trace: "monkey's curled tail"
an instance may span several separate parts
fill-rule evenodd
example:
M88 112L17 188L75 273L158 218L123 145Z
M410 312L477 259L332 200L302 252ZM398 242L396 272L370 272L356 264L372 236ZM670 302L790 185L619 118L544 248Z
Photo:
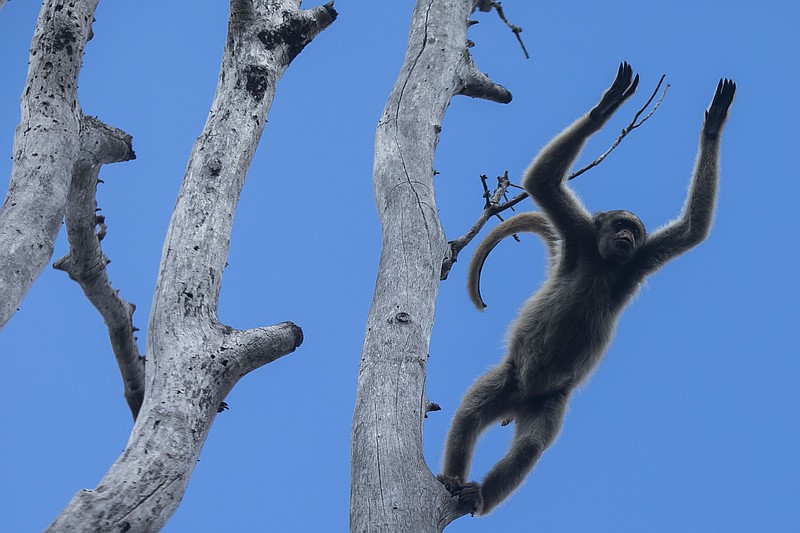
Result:
M492 229L480 243L472 256L468 269L467 278L467 288L469 296L474 305L481 311L487 307L480 294L480 277L483 266L489 254L501 240L516 233L527 232L536 233L543 238L548 247L550 266L554 266L558 253L559 237L549 220L542 212L525 212L516 215L502 222Z

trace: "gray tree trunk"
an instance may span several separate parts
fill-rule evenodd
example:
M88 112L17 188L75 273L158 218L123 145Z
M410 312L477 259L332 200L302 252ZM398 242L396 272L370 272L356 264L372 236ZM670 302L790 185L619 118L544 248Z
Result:
M439 531L460 515L449 495L425 463L422 450L422 420L429 406L425 396L425 374L436 299L447 244L438 216L434 195L433 170L434 153L443 116L453 94L463 94L508 103L512 95L476 69L469 52L466 32L476 0L419 0L415 6L404 64L388 100L376 132L373 181L383 240L378 274L362 352L352 430L350 532L415 532Z
M79 491L50 526L48 531L158 531L177 509L220 404L241 376L294 350L302 341L302 330L290 322L238 332L217 320L217 306L234 213L249 165L265 124L278 80L294 57L337 17L331 5L300 11L298 0L232 0L227 39L216 93L205 128L195 143L167 234L149 323L143 402L126 448L94 490Z
M71 9L63 9L63 2L48 0L42 6L31 46L28 74L20 105L21 119L15 134L12 155L13 163L7 196L0 210L0 330L4 327L52 256L55 239L63 219L72 172L81 148L80 129L82 114L77 97L77 82L86 43L90 36L97 0L82 0L72 3Z

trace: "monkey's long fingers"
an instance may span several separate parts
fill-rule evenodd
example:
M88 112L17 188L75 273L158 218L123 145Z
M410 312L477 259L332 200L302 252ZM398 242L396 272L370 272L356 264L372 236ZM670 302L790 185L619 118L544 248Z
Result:
M729 109L735 96L736 85L731 79L721 79L718 84L714 97L704 116L704 132L707 138L711 139L716 137L727 117Z
M639 82L640 77L637 73L632 83L625 93L624 93L622 97L622 101L626 100L636 92Z
M600 101L597 105L590 113L590 117L603 123L617 110L622 103L634 93L639 83L639 79L638 74L634 79L632 67L626 62L622 62L618 69L617 75L611 86L603 95Z
M631 84L631 80L633 76L633 70L629 63L623 61L619 67L617 75L608 92L617 92L622 95Z
M731 104L735 95L736 85L731 79L721 79L718 85L711 107L717 107L727 112L727 110Z

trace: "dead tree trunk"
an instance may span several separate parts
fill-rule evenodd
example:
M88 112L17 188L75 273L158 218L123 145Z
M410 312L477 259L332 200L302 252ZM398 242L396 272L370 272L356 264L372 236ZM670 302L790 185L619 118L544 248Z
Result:
M377 127L373 179L377 207L382 229L382 249L374 296L367 323L360 368L352 431L350 532L411 532L440 531L459 515L448 493L427 468L422 451L422 423L429 405L425 395L426 362L442 265L448 247L438 216L434 195L433 160L442 118L452 96L460 94L506 103L512 99L508 91L492 82L473 65L466 34L475 0L418 0L414 10L405 60Z
M0 330L8 322L52 256L54 243L63 219L72 172L81 148L81 127L82 113L77 97L77 82L86 43L90 36L97 0L72 1L66 10L63 0L47 0L42 6L32 42L27 80L21 100L21 119L15 134L12 156L13 162L8 193L0 211Z
M300 11L298 0L232 0L227 37L216 94L204 130L196 140L166 237L149 326L144 399L126 448L94 490L81 490L49 527L49 531L157 531L177 509L221 401L243 375L292 351L302 342L302 330L290 322L243 331L235 330L218 322L217 309L222 274L227 258L233 216L249 165L263 129L278 81L293 58L337 17L331 5Z

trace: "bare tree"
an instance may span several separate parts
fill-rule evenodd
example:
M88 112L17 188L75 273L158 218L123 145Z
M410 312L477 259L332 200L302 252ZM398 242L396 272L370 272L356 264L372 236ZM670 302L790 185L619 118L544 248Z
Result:
M138 352L132 320L134 305L121 299L110 283L104 267L108 261L100 246L105 233L104 218L96 213L95 190L101 165L135 158L131 136L82 113L76 94L77 79L97 0L74 0L66 10L62 0L45 1L33 41L29 74L22 101L22 119L16 133L10 189L0 215L0 327L6 323L52 255L54 239L64 218L71 251L53 265L75 280L105 320L135 423L127 446L95 489L79 491L48 530L153 531L164 525L179 504L212 423L228 392L243 375L294 350L303 341L302 330L291 322L241 331L219 323L217 309L222 273L227 258L233 214L281 75L303 48L337 18L332 4L301 11L297 0L231 0L228 32L216 93L207 122L193 149L167 234L149 322L145 357ZM463 95L507 104L512 95L480 72L472 60L466 35L474 9L489 10L495 3L476 0L419 0L414 9L405 60L377 128L373 180L383 236L379 273L365 336L352 432L351 531L439 531L462 514L426 465L422 453L422 420L435 407L425 398L425 372L438 285L449 248L437 215L433 185L433 159L443 116L452 96Z
M425 395L426 365L440 275L448 248L435 205L433 160L442 118L451 98L458 94L505 103L511 101L511 93L490 81L473 63L466 34L470 16L479 2L472 0L418 0L413 13L405 60L379 122L376 137L373 182L383 238L378 277L367 324L361 361L351 439L351 531L419 532L440 531L461 514L442 485L436 480L426 464L422 452L422 427L424 415L432 408Z
M49 1L43 5L32 42L28 75L21 103L21 119L15 135L12 157L13 163L8 192L0 212L0 329L6 324L53 254L53 245L63 218L73 168L81 150L81 124L83 116L77 97L77 81L85 45L91 34L91 25L98 0L77 1L71 9L63 9L63 2Z
M95 215L95 190L100 165L134 158L130 136L83 114L77 100L76 83L98 0L47 0L42 8L33 40L28 78L22 100L22 118L16 133L9 193L0 213L0 324L6 323L53 253L53 243L65 213L71 252L54 264L75 279L104 317L125 384L125 394L136 421L127 447L95 489L79 491L48 529L53 531L157 531L177 509L215 415L229 391L243 375L294 350L302 341L302 330L290 322L242 331L221 324L216 317L221 278L227 257L233 214L279 80L288 65L312 39L333 22L337 15L331 4L301 11L297 0L232 0L227 37L216 94L207 123L195 144L168 230L149 325L145 360L137 352L131 318L134 307L117 296L104 272L107 261L98 244L104 235L103 218Z

